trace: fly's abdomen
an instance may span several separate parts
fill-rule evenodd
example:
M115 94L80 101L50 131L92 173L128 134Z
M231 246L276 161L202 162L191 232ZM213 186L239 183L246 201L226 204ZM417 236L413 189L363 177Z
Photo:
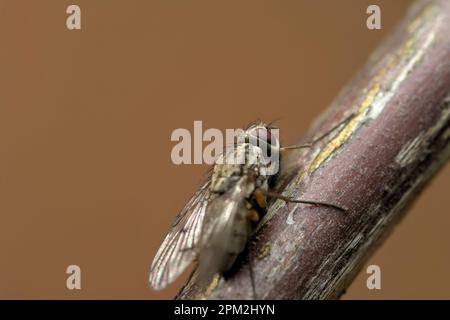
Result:
M235 224L230 233L228 241L225 241L225 245L222 253L223 257L223 261L220 272L226 272L231 268L235 261L238 255L245 249L250 233L250 221L246 217L247 213L246 209L242 208L237 215Z
M217 273L223 273L227 271L232 267L238 256L245 248L250 234L250 222L246 217L247 210L244 205L240 205L238 210L234 212L233 221L228 220L225 225L217 225L207 239L205 237L199 256L199 273L202 279L207 283Z

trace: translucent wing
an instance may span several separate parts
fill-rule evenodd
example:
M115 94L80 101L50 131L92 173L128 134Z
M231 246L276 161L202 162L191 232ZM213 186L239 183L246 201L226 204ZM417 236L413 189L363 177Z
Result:
M245 204L245 200L250 194L253 189L253 184L249 184L247 176L239 180L231 189L210 201L206 210L206 215L203 225L201 243L201 251L199 255L199 279L200 283L207 284L216 273L222 273L228 270L233 264L239 253L243 251L246 245L248 239L250 228L249 221L246 217L248 210Z
M161 290L174 281L194 259L197 253L196 246L199 240L205 214L205 210L210 194L209 189L210 179L197 192L178 215L175 221L160 247L153 261L149 276L149 281L152 287L156 290Z

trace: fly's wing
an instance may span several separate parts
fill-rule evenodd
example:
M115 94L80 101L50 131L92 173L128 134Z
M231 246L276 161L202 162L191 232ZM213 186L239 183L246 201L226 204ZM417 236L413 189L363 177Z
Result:
M156 290L161 290L174 281L196 257L197 252L196 247L200 237L205 214L205 210L210 194L209 189L210 179L196 193L177 216L175 221L165 238L156 255L151 266L149 277L149 281L152 287Z
M206 210L206 215L201 237L201 250L199 256L199 279L201 283L207 284L216 273L222 273L226 271L231 267L239 253L243 251L247 242L249 234L249 221L246 217L247 210L245 204L245 200L249 195L252 190L252 185L248 183L247 179L242 177L231 189L210 201Z

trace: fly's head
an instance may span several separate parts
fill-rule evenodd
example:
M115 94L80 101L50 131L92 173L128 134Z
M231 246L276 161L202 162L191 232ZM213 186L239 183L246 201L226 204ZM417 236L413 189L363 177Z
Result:
M246 138L251 146L254 146L259 148L261 152L262 156L261 158L262 162L260 173L265 176L276 176L279 170L280 154L279 129L265 123L261 122L252 125L247 128L245 132Z
M260 122L249 126L246 130L246 133L249 138L249 142L254 145L258 145L260 147L264 147L267 145L269 150L280 150L279 135L279 129L270 125Z
M279 169L280 157L279 129L262 122L258 122L251 125L246 129L237 134L233 144L228 145L224 153L218 157L214 166L213 185L219 185L220 181L230 182L226 184L232 184L234 178L241 176L243 172L254 171L258 180L267 181L274 180L278 173Z

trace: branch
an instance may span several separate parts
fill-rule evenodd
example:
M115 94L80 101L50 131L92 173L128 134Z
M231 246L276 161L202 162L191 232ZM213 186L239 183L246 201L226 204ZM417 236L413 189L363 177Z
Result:
M413 5L399 27L372 56L363 70L338 97L329 109L314 126L304 141L311 141L325 132L347 117L352 117L328 138L323 140L307 151L292 151L290 157L282 162L282 175L277 187L286 196L297 199L324 201L348 208L348 213L343 213L328 207L291 203L287 204L282 200L273 201L238 269L226 280L222 279L207 289L196 286L194 274L177 297L183 299L201 298L216 299L253 299L248 260L253 265L257 296L263 299L323 299L338 298L345 290L373 250L378 246L430 179L448 159L450 154L450 0L420 0Z

